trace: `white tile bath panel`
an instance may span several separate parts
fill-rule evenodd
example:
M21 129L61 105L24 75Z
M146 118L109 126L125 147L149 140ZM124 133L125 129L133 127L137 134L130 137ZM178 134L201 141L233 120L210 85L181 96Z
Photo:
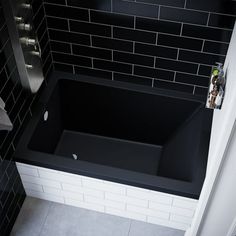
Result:
M39 176L43 178L52 180L59 181L72 184L74 185L81 186L81 178L80 176L72 175L62 174L62 172L55 172L44 170L39 169L38 172L39 172Z
M33 176L37 176L37 177L39 176L37 168L31 167L27 165L21 164L19 165L17 162L17 168L19 173L22 174Z
M59 189L43 186L43 189L45 193L52 194L58 196L65 197L63 198L68 198L76 200L83 201L84 197L83 199L83 194L74 192L66 191L61 190Z
M82 178L82 185L85 187L96 189L104 191L105 189L108 192L110 192L118 194L125 194L125 188L114 184L115 185L107 184L107 182L101 181L103 182L92 181L94 180Z
M177 215L179 215L189 217L193 217L194 213L194 210L185 209L185 208L176 207L172 207L171 210L171 212Z
M170 220L176 222L187 224L189 224L190 225L192 221L192 218L182 216L173 214L170 215Z
M108 199L121 202L125 203L129 203L135 205L143 207L148 207L148 200L144 200L132 197L125 196L111 193L105 193L105 199Z
M178 229L186 230L191 223L197 204L197 200L179 196L131 186L93 178L49 169L25 164L18 164L21 178L26 191L27 195L43 199L62 203L87 209L128 218L166 226ZM37 172L39 175L35 176Z
M102 205L106 207L112 207L116 209L123 210L125 210L125 204L120 202L108 200L106 199L99 199L94 197L88 196L85 195L84 198L85 202L98 204L101 205Z
M134 212L149 216L152 216L164 219L169 219L169 213L161 211L154 210L146 208L138 207L133 205L127 204L127 211L130 212Z
M102 192L102 191L89 188L82 187L69 184L65 183L62 183L62 187L64 191L68 190L69 191L81 193L93 196L99 198L104 198L104 192Z
M43 185L55 188L61 188L61 186L60 182L55 181L42 178L38 177L32 176L21 174L20 175L23 182L27 182L35 184Z
M163 204L155 202L149 201L149 208L154 210L158 210L166 212L171 212L172 206L170 205Z
M195 210L198 202L198 200L191 199L191 201L188 199L184 198L180 199L182 198L176 198L176 196L173 200L173 206L175 206L183 208L192 209L190 210Z
M145 199L153 201L158 202L165 204L172 204L172 202L173 198L168 195L165 195L167 196L161 194L155 193L152 191L142 191L131 188L128 188L127 191L127 195L132 197L136 197L141 199Z
M23 182L23 184L24 188L30 190L34 191L43 192L43 188L42 185L29 183L27 182Z
M51 194L43 193L45 192L40 192L29 190L26 189L26 195L29 196L42 199L54 202L63 203L65 203L65 201L63 197L57 196Z

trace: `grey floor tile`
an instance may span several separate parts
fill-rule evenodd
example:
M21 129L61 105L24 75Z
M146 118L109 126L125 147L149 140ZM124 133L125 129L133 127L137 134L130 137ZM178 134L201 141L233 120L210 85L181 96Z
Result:
M133 221L132 220L131 225L129 236L184 236L184 231L174 229L162 226L160 226L143 222L137 221Z
M19 214L15 224L10 235L13 236L39 236L39 235L41 231L50 207L52 203L51 202L38 199L29 197L28 196L25 200L21 210Z
M131 220L124 218L91 211L79 208L67 206L61 204L53 203L52 207L51 207L46 220L40 236L55 236L53 235L62 236L70 235L77 236L127 236L130 228Z

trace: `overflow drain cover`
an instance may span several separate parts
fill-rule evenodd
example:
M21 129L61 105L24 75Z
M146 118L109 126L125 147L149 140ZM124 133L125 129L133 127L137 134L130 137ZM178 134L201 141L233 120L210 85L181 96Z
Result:
M79 159L78 158L77 154L72 154L72 156L74 159L75 160Z
M48 111L45 111L44 116L44 121L47 121L48 119L49 114Z

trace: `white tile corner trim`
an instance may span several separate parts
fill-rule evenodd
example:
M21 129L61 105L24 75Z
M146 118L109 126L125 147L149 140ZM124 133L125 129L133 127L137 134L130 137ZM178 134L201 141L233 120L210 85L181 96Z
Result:
M186 230L190 227L198 201L194 199L182 197L176 195L164 193L112 182L64 172L21 163L16 163L22 181L27 195L38 198L88 209L114 215L142 221L160 225L182 230Z

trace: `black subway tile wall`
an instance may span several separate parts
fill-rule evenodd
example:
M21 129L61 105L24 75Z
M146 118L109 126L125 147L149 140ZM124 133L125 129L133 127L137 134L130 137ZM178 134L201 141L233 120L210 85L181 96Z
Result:
M5 236L9 235L13 225L25 198L25 194L13 157L14 151L20 137L25 126L32 114L31 109L35 96L31 95L24 91L21 85L19 77L7 28L3 12L0 0L0 96L4 101L6 105L5 108L13 124L13 131L0 131L0 235ZM31 3L33 4L35 29L37 29L38 36L42 49L42 55L44 62L44 66L45 76L50 69L52 64L52 60L50 56L49 39L46 30L47 30L44 11L42 2L38 0L35 0Z
M236 6L235 2L226 0L99 0L85 1L81 0L44 0L44 4L50 39L54 69L68 72L95 76L103 78L145 85L160 88L177 90L198 95L206 93L212 65L216 62L224 62L235 20Z

